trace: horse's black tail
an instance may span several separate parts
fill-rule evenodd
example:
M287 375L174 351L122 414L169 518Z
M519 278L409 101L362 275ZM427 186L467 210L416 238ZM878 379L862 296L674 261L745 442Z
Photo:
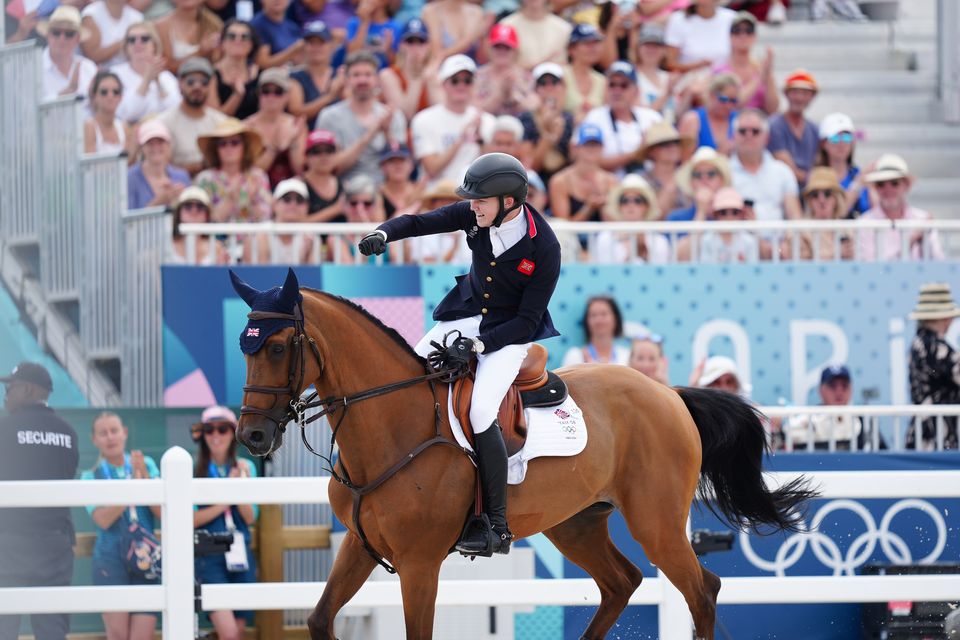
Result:
M819 495L806 478L800 477L772 491L767 488L762 474L762 459L769 446L760 413L747 401L732 393L711 389L682 387L676 389L692 416L700 434L702 445L701 475L697 492L702 503L719 518L737 529L750 529L756 531L760 525L769 525L779 530L797 530L803 521L802 503Z

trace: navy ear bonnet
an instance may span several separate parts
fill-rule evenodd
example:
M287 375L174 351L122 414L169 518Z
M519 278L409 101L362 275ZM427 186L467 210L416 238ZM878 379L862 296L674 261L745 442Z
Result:
M270 312L288 314L296 314L295 308L302 300L298 281L294 272L290 269L283 286L260 291L247 284L231 270L230 275L233 286L238 295L250 306L252 312ZM245 354L255 354L263 345L268 337L287 327L293 327L295 323L293 319L266 318L262 319L249 319L240 336L240 349Z

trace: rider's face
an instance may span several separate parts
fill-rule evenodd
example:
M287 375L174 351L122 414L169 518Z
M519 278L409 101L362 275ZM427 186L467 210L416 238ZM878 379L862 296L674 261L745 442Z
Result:
M478 227L488 227L492 226L495 219L499 212L499 198L482 198L470 200L471 209L475 214ZM513 203L513 197L504 197L504 204L505 208L509 208Z

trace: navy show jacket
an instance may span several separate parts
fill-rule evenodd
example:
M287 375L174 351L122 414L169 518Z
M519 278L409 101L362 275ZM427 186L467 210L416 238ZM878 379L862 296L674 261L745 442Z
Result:
M388 241L447 232L464 231L472 254L472 265L468 274L457 276L457 284L434 310L433 319L439 321L448 321L482 315L479 338L484 344L485 353L491 353L507 345L525 343L560 335L554 326L547 307L559 279L561 255L559 242L549 225L538 211L524 204L522 213L527 219L527 233L514 245L497 257L493 255L489 228L479 227L468 201L460 201L424 214L398 216L382 224L377 228L387 234Z

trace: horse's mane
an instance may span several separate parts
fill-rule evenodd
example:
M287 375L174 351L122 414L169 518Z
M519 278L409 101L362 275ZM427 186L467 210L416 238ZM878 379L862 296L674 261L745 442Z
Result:
M343 304L357 312L385 334L406 353L415 360L423 367L425 371L429 371L427 365L426 359L420 356L400 334L397 330L386 325L377 317L360 305L344 297L315 289L301 286L301 290L321 295Z

